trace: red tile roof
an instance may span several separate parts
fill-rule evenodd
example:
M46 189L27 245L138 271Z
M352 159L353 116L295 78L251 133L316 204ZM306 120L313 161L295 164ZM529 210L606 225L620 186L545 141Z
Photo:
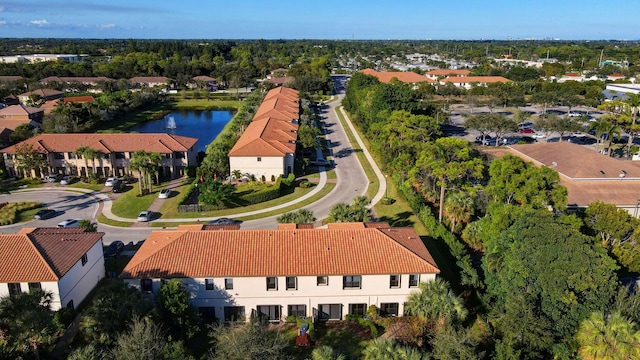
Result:
M47 98L55 96L62 97L64 94L64 92L52 89L39 89L31 91L18 95L20 97L27 97L31 95L38 95L44 98Z
M63 229L51 228L49 229L26 229L16 234L0 234L0 283L17 282L40 282L57 281L66 274L77 261L103 237L104 233L87 233L82 229Z
M229 157L248 156L284 156L288 153L295 152L297 136L298 123L293 121L299 118L298 94L296 90L285 88L277 88L269 91L255 114L253 119L229 153Z
M118 152L128 152L138 150L144 150L148 152L170 153L176 151L187 151L196 144L197 139L193 138L168 134L93 134L82 133L78 134L41 134L26 140L20 143L2 150L3 153L15 153L16 147L25 144L30 144L34 150L42 153L61 152L73 152L81 146L86 146L105 153Z
M266 276L309 276L316 275L438 273L439 269L418 235L410 228L386 229L372 228L342 229L330 227L326 229L303 229L204 231L177 230L173 231L153 231L123 271L121 278L202 277L222 277L226 276L243 277Z
M63 98L63 101L66 103L75 102L79 103L92 102L95 100L93 96L87 95L89 96L79 96L67 97Z
M386 83L390 82L394 78L405 83L416 83L423 82L434 83L435 81L422 75L418 74L414 72L379 72L372 69L365 69L360 71L360 72L365 74L374 76L378 78L380 82Z

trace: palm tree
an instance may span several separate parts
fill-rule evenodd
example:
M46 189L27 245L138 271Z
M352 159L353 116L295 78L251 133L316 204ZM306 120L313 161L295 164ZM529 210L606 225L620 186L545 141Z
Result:
M76 155L83 157L85 160L85 169L87 169L87 177L89 177L96 174L95 161L100 155L100 152L97 150L86 146L82 146L76 149ZM92 160L93 170L91 176L88 172L88 159Z
M600 312L593 312L590 317L581 323L576 337L580 346L578 351L584 360L608 359L636 359L640 358L640 334L637 330L635 323L615 312L607 316Z
M312 360L346 360L345 356L336 352L331 346L323 345L316 348L312 351L311 356Z
M86 156L86 152L90 149L86 146L81 146L77 148L75 152L76 156L80 158L83 158L85 163L85 170L86 174L84 175L88 176L88 157Z
M129 164L129 169L139 172L140 184L140 194L143 195L143 189L147 188L149 192L152 192L152 182L151 175L157 172L159 164L162 158L160 154L156 152L149 153L143 150L136 150Z
M418 316L431 321L435 323L438 328L443 328L445 325L464 320L468 313L460 297L456 296L450 288L449 283L439 278L432 281L419 283L419 291L412 292L409 296L407 307L407 312L412 315Z
M444 211L451 223L451 232L454 232L456 225L463 222L468 222L471 218L473 214L473 207L474 203L472 197L461 191L457 191L449 194L446 198L444 206Z

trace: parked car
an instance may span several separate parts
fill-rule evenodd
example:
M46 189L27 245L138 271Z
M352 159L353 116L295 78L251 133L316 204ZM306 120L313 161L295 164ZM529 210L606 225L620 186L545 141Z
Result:
M114 186L114 184L119 182L117 178L113 177L108 177L105 183L105 186L109 187Z
M475 139L475 143L480 144L483 142L483 138L482 135L477 135ZM490 139L494 138L493 137L489 135L485 135L485 140Z
M56 215L56 211L52 209L41 209L43 210L39 210L34 216L34 219L37 220L41 220L50 218Z
M49 182L57 182L61 180L63 175L59 174L52 174L54 173L50 174L46 177L46 181Z
M57 227L60 228L73 228L78 226L79 225L79 221L76 219L67 219L57 224Z
M123 183L117 182L113 184L112 188L112 192L115 193L119 193L123 191L124 187Z
M332 163L328 160L324 159L317 159L310 162L310 165L317 166L330 166L331 164Z
M104 257L115 257L122 251L124 247L124 243L121 241L113 241L104 251Z
M172 193L172 190L168 189L164 189L162 190L161 190L158 196L159 199L166 199L170 197Z
M152 212L150 211L144 211L140 212L137 218L137 221L140 222L146 222L151 221L152 217Z
M60 179L60 184L63 185L68 185L73 183L77 181L77 177L73 176L67 176L69 175L62 177L61 181Z
M212 225L230 225L235 223L235 221L233 219L229 218L221 218L214 220L207 223L207 224Z
M547 136L543 133L540 133L536 132L532 134L530 134L530 137L537 139L544 138Z
M534 134L535 132L535 130L531 128L522 128L521 130L520 128L518 132L522 134Z
M134 177L129 175L125 176L124 176L122 180L122 183L127 184L132 184L136 182L138 180Z

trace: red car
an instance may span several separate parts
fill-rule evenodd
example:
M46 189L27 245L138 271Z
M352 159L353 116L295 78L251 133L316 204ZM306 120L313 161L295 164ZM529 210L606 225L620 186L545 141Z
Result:
M524 134L531 134L535 133L535 130L530 128L524 128L526 129L521 129L520 128L519 133Z

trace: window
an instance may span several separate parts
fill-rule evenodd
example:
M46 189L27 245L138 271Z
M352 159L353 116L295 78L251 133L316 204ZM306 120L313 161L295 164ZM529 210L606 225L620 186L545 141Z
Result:
M74 304L73 300L71 300L67 303L66 308L73 310L74 310Z
M28 285L29 291L36 290L40 290L42 289L41 284L40 282L29 282Z
M20 294L22 292L20 283L8 283L8 288L10 297L11 296L16 296Z
M106 160L110 160L110 154L106 153L108 154L103 154L103 158Z
M134 157L134 153L132 152L128 152L129 159L132 159Z
M59 160L65 159L64 158L64 153L60 152L55 152L54 155L54 159Z
M361 287L361 276L357 275L352 275L354 276L343 276L343 289L360 289Z
M243 322L246 321L245 313L245 309L244 306L225 306L224 309L224 321L228 322L235 321L239 321Z
M420 278L419 274L412 274L410 275L409 276L409 287L417 287L419 284Z
M342 316L342 304L319 304L318 307L319 312L318 316L320 320L341 320Z
M295 277L286 277L286 289L289 290L297 290L297 278Z
M83 267L88 261L88 257L86 253L82 256L81 260L82 264Z
M152 280L150 279L142 279L141 282L141 288L143 292L151 292L152 290Z
M231 278L225 278L225 290L233 290L234 286L233 285L233 279Z
M184 159L186 157L184 152L174 152L174 158L177 159Z
M123 152L116 152L115 155L115 159L125 159L125 153Z
M390 275L390 288L399 288L400 286L400 275Z
M398 309L400 304L396 303L381 303L380 306L380 315L388 317L389 316L398 316L399 312Z
M317 285L320 286L327 286L328 284L328 276L317 276Z
M349 304L349 314L362 315L363 317L366 313L367 304L363 303L358 303L360 304Z
M306 317L306 305L288 305L288 316Z
M198 307L198 311L200 316L203 320L208 321L215 320L216 316L215 315L215 307Z
M281 306L279 305L258 305L257 308L258 315L267 319L267 320L272 322L281 320Z
M76 154L72 152L68 152L67 155L68 159L75 159L77 158Z
M262 160L262 158L261 157L257 157L257 162L261 162Z
M266 278L267 290L277 290L277 277L268 277Z
M205 289L208 290L214 290L214 284L213 279L205 279Z

